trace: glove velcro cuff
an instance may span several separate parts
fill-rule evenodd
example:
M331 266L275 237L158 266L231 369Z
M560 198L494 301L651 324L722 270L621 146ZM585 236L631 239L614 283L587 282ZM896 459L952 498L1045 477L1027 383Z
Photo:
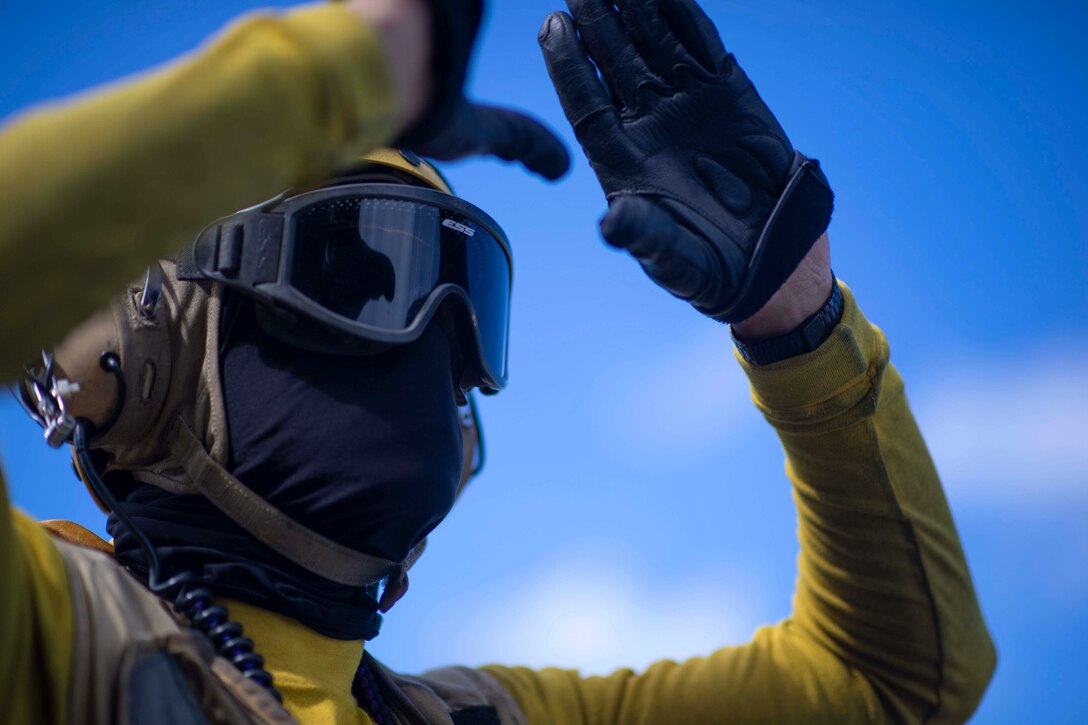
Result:
M710 316L723 321L733 323L745 320L761 309L790 276L814 244L828 227L832 213L834 196L817 160L808 158L797 152L791 177L761 233L739 292L725 309L717 311L706 311Z

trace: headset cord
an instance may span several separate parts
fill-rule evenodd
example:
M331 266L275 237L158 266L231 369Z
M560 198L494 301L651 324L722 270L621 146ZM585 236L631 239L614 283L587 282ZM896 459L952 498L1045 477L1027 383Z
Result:
M265 687L277 701L282 702L282 696L274 686L272 676L264 667L264 658L254 651L254 642L243 635L243 625L230 621L227 609L214 603L212 593L192 572L184 572L162 582L160 564L156 551L148 538L123 509L98 473L91 456L90 440L93 436L94 425L86 418L77 418L72 432L72 443L81 469L92 489L131 533L144 553L148 568L148 585L152 592L172 603L175 610L189 621L193 627L204 634L222 656L230 662L247 678ZM117 376L119 390L124 390L125 380L116 355L109 353L101 357L102 367ZM43 387L52 388L51 367L48 363ZM110 425L117 420L116 410L110 421Z
M74 418L67 413L55 376L55 359L51 352L43 351L44 371L39 375L28 367L17 400L37 423L44 428L47 442L54 448L71 441L80 468L89 486L131 533L144 553L148 567L148 586L152 592L172 603L174 609L207 637L219 654L229 661L247 678L265 687L278 702L282 702L282 694L274 687L272 675L264 669L264 658L254 651L254 641L244 636L242 624L230 621L227 609L214 603L212 592L191 572L184 572L165 581L160 580L161 568L157 554L149 539L121 507L100 476L92 459L90 441L111 429L119 418L127 397L126 379L118 355L110 350L100 354L99 363L102 369L113 374L117 384L117 398L110 416L100 429L86 418ZM149 267L139 309L144 318L153 319L161 296L163 270L157 262Z
M358 701L367 711L377 725L392 725L394 721L383 697L380 688L373 675L364 656L359 666L353 687L353 693Z

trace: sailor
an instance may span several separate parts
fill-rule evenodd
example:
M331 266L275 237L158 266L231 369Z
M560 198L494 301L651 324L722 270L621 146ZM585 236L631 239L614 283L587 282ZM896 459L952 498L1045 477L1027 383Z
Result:
M564 173L568 156L550 131L518 113L469 103L461 87L483 7L477 0L357 0L244 19L198 55L160 72L72 104L26 115L0 133L0 190L10 202L0 234L0 361L7 375L40 344L61 340L25 372L20 393L51 444L72 446L77 471L108 515L112 545L69 523L38 523L4 505L0 520L0 696L12 722L622 723L966 721L993 672L995 655L939 481L906 402L885 338L832 273L827 233L834 197L819 163L797 151L693 0L578 0L546 19L539 38L558 97L610 203L600 229L607 243L626 250L658 285L730 327L755 400L785 446L801 526L800 574L793 615L736 648L708 642L707 657L586 679L573 671L451 667L411 677L389 671L364 650L407 587L409 569L482 461L482 438L472 399L505 389L513 244L486 211L457 196L427 158L499 155L552 180ZM112 304L80 323L117 288ZM122 281L150 263L136 283Z

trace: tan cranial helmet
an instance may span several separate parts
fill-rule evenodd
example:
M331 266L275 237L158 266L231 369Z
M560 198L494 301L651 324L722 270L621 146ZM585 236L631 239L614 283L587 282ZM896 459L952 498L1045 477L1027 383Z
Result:
M247 532L293 562L333 582L361 587L389 577L383 608L390 606L406 585L405 572L422 549L422 544L400 563L357 552L303 526L266 502L224 469L230 444L218 356L223 287L214 281L186 279L173 261L162 261L152 266L145 283L129 285L115 304L75 329L56 349L53 376L69 415L85 418L104 430L90 445L110 455L107 470L127 470L135 479L177 494L202 494ZM434 168L409 155L384 150L363 158L360 173L398 174L449 194L449 187ZM479 436L473 414L461 416L465 446L461 488L479 467ZM120 375L102 364L103 355L111 353L119 360Z

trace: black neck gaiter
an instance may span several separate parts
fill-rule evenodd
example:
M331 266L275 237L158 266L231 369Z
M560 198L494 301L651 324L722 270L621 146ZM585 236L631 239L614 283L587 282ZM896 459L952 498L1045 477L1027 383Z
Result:
M462 444L451 374L449 342L440 328L432 324L417 342L368 357L334 356L297 349L273 339L257 325L252 302L232 296L225 305L221 365L230 441L229 471L255 492L300 523L353 550L399 561L451 510L461 470ZM244 532L203 497L174 495L145 484L125 487L120 505L152 540L167 576L190 570L204 577L211 591L289 616L326 635L343 639L372 638L380 621L373 591L336 584L298 567ZM139 572L147 572L143 554L120 522L112 515L107 526L115 541L118 560Z

